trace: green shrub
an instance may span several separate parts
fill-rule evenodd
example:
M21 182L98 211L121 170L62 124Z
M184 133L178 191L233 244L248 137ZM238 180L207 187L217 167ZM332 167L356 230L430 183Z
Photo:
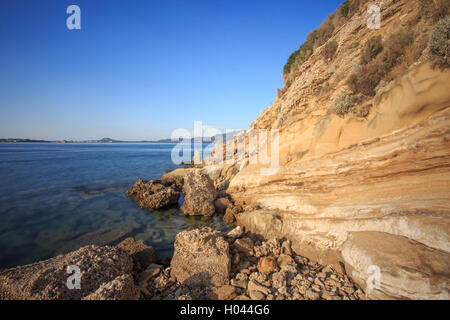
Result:
M290 73L293 67L297 65L301 65L304 62L313 54L313 50L312 46L310 46L308 42L306 42L300 46L300 48L290 55L286 64L284 67L284 74L286 74Z
M342 95L335 100L334 104L330 109L331 112L340 116L345 116L343 115L348 114L359 101L358 97L354 95Z
M340 11L342 16L347 17L348 17L349 11L350 10L349 1L347 1L349 0L345 1L342 5L340 9L341 9Z
M300 48L290 55L286 64L283 70L285 75L289 74L294 68L296 66L300 65L306 61L313 53L315 48L324 44L330 39L334 31L334 26L330 19L327 19L322 25L315 30L309 33L305 42L300 47Z
M322 54L324 58L326 61L331 60L333 59L335 55L338 48L338 44L337 42L333 40L334 41L329 41L324 47L324 51L323 49Z
M382 39L381 36L377 36L370 38L366 43L362 51L361 62L363 65L367 64L377 57L377 56L383 49Z
M434 66L435 67L439 67L442 71L450 67L450 15L437 23L433 30L432 34L429 41L429 46L431 53L431 60Z

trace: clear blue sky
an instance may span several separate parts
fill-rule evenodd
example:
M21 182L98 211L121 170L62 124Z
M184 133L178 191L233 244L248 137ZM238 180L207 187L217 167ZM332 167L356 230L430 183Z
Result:
M256 1L212 0L205 1L95 0L0 0L0 138L89 139L108 137L119 139L153 139L170 137L171 132L177 128L193 129L194 120L201 120L203 124L223 128L247 128L256 117L274 101L277 88L283 87L282 69L288 57L305 39L309 31L314 29L344 1L340 0L317 0L313 1L289 0ZM66 25L66 7L76 3L81 9L81 30L67 30Z

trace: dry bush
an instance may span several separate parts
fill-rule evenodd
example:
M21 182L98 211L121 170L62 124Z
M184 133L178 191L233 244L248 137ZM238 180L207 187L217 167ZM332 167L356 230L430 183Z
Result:
M391 70L395 67L400 57L405 54L406 49L412 44L414 40L413 33L408 30L402 29L397 32L391 35L385 40L384 45L385 49L380 57L381 63L380 67L383 73L387 74Z
M354 93L361 93L367 96L375 96L375 89L379 83L382 79L384 75L380 68L381 63L377 60L375 60L370 63L366 65L361 66L358 72L352 74L346 84L352 89Z
M418 14L418 18L424 17L431 20L435 22L440 20L446 17L449 13L450 1L448 0L420 0L420 8Z
M406 51L413 42L414 39L412 31L402 29L388 36L384 43L381 42L381 37L376 37L369 39L362 52L361 61L361 66L352 73L347 82L350 88L356 93L361 93L367 96L375 96L377 87L381 80L385 79L391 70L395 67L402 56L404 56Z
M434 67L439 67L442 71L450 67L450 15L437 23L433 30L432 34L429 41L429 46L431 53L430 57Z
M377 36L370 38L366 43L362 51L361 62L363 65L367 64L377 57L377 56L383 49L382 39L381 36Z
M338 48L338 44L335 40L327 42L327 43L324 47L323 52L322 50L322 55L326 61L331 60L335 57L336 52Z

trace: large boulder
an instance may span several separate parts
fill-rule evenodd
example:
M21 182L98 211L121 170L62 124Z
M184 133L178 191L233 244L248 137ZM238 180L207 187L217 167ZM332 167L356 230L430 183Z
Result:
M176 205L180 196L180 192L176 191L174 187L170 186L165 186L161 181L155 180L146 181L139 179L131 188L126 191L126 195L131 198L138 202L140 207L151 210L155 210L170 206Z
M117 244L117 247L125 251L132 257L133 261L134 270L138 272L145 270L149 266L157 261L157 256L155 250L151 247L142 242L137 242L131 237L130 237Z
M186 215L197 215L212 216L215 212L215 208L214 201L217 197L217 192L214 186L214 183L210 177L199 169L196 169L187 174L184 180L184 185L183 189L184 195L184 202L181 208L182 212Z
M450 254L444 251L432 248L413 240L404 237L381 232L352 232L342 247L342 254L345 264L346 270L353 280L365 290L368 298L375 299L449 299L450 281Z
M132 274L133 263L131 257L123 251L115 247L85 246L75 251L43 261L0 271L0 300L74 300L80 300L95 292L104 284L114 281L118 277ZM129 292L133 292L132 286L129 282L125 287L117 285L113 295L107 295L112 299L119 299L125 296L132 297L128 294L122 294L120 287ZM71 285L76 285L74 278L74 272L68 273L68 266L77 266L80 271L80 286L78 290Z
M171 263L171 274L178 282L191 286L206 286L211 285L218 286L227 285L229 281L229 276L231 264L229 249L229 245L221 232L213 230L207 227L190 231L185 231L178 233L175 239L174 250L174 254Z

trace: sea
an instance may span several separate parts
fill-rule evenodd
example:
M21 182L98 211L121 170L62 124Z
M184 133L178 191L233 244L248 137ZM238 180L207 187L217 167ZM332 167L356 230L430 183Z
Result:
M95 144L81 143L0 143L0 269L27 264L46 259L75 250L85 245L113 245L130 236L153 247L160 258L172 257L174 238L178 232L208 226L221 231L229 231L234 226L225 224L219 216L208 217L198 216L185 217L177 207L163 210L151 211L140 208L135 201L126 197L125 192L138 179L159 179L161 175L180 166L172 162L171 153L176 144L172 143L99 143Z

